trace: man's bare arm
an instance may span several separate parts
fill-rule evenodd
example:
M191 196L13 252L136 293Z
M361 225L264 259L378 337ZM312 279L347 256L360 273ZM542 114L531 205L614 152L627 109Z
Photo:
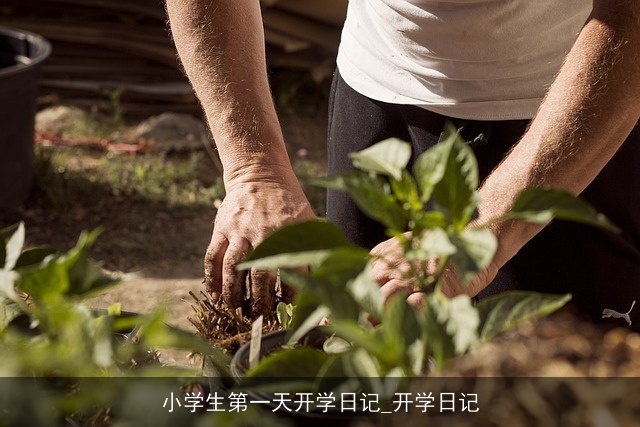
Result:
M508 212L517 196L527 188L545 186L561 188L578 195L587 187L618 150L640 118L640 6L640 2L633 0L595 0L592 15L583 29L526 133L518 144L484 182L480 189L479 217L475 224L486 223ZM499 247L492 264L468 285L462 285L451 271L443 292L451 296L462 293L475 295L492 281L500 268L543 228L519 220L491 226L499 240ZM412 292L412 285L382 263L375 263L374 274L385 295L389 296L400 290ZM399 243L390 238L373 249L373 253L392 253ZM417 292L409 297L410 302L420 305L421 295Z
M230 0L167 0L167 9L173 37L182 63L206 114L225 169L225 180L232 180L243 173L248 166L261 168L265 163L288 168L289 163L275 110L273 106L267 79L263 32L259 2L255 0L234 1Z
M214 296L220 295L231 306L240 306L244 293L244 277L236 271L236 264L271 231L287 222L313 217L312 211L292 170L271 95L267 78L264 39L259 0L167 0L166 5L173 38L181 61L203 107L224 167L224 181L227 194L216 216L212 238L205 257L205 283ZM264 273L253 272L252 306L256 314L271 311L273 302L273 290Z
M564 189L577 195L587 187L621 146L640 118L640 22L640 2L633 0L595 0L591 17L583 29L524 137L481 186L480 222L506 213L519 193L526 188L541 186L551 186ZM540 227L519 221L496 226L494 230L500 242L494 268L499 268L539 231Z

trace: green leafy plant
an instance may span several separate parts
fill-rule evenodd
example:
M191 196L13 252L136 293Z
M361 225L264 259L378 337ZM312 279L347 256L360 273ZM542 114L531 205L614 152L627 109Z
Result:
M147 395L163 390L165 396L202 374L200 370L165 366L160 363L153 348L181 348L205 354L218 376L227 377L229 358L191 333L175 329L164 323L162 308L145 315L123 313L118 303L105 310L90 309L81 302L83 298L120 282L120 277L104 272L99 263L90 258L89 251L101 230L81 234L75 247L64 253L49 247L25 249L25 226L21 223L0 230L0 341L0 377L13 377L15 381L3 380L0 384L0 411L3 415L0 425L58 426L63 416L84 419L88 415L131 402L147 402ZM129 420L148 417L148 411L140 411L134 407L124 417L134 414ZM180 425L190 425L183 419ZM21 382L20 377L32 378Z
M507 292L474 304L470 297L462 295L449 299L441 292L445 268L452 268L465 284L490 264L497 247L497 240L486 224L470 227L478 205L478 167L472 151L452 128L448 128L441 142L418 157L411 173L406 169L411 155L410 144L391 138L352 155L355 171L318 181L320 185L348 192L363 212L384 225L389 235L399 239L410 268L409 277L424 293L424 305L419 309L410 306L402 294L385 301L371 273L373 258L366 249L350 244L335 225L321 221L312 221L286 226L271 235L249 255L240 268L279 269L282 280L297 291L294 315L290 322L287 346L265 358L247 373L246 384L260 384L259 378L291 377L293 366L300 367L294 374L308 378L305 387L315 392L327 387L375 393L384 399L392 396L405 379L443 368L452 357L469 351L475 345L529 318L548 314L561 307L570 299L570 295L546 295L530 292ZM522 193L506 216L490 221L521 220L545 224L556 218L582 222L615 230L614 226L585 202L558 189L536 188ZM331 319L326 329L330 335L323 351L296 347L295 343L324 318ZM427 262L438 259L437 269L428 269ZM300 273L303 266L309 266L309 273Z

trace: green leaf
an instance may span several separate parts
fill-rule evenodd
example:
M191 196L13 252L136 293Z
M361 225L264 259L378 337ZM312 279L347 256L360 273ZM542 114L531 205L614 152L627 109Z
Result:
M446 169L447 161L451 148L450 144L445 144L439 143L434 146L423 153L418 157L414 165L413 170L414 175L419 187L421 195L421 200L424 204L431 198L435 186L443 179Z
M426 331L422 325L421 328L422 336L409 345L406 352L408 364L408 372L410 375L417 376L424 374L425 361L427 360L426 354L427 350L425 335Z
M392 194L388 183L380 177L376 176L371 176L361 173L355 172L351 172L323 179L318 179L314 181L317 185L347 192L362 211L369 217L379 222L388 228L405 231L408 221L407 215L402 206Z
M237 265L238 270L259 269L272 270L288 268L294 268L308 266L316 266L326 260L331 254L331 250L316 250L314 251L306 251L294 253L285 253L266 257L243 262Z
M467 283L472 280L477 273L489 266L494 256L498 246L498 241L494 234L488 229L467 229L463 230L457 235L451 237L453 243L457 248L456 252L452 254L450 259L463 283Z
M279 302L276 308L276 315L278 322L282 328L287 329L290 327L293 317L294 312L294 308L293 304L283 302Z
M100 264L94 260L90 258L89 250L103 230L99 228L89 232L82 232L75 247L66 254L60 257L60 262L67 266L69 278L69 286L68 291L70 295L83 295L92 290L97 283L104 284L101 280L104 276Z
M398 293L392 297L386 302L381 328L389 356L396 358L396 364L405 367L409 365L407 350L421 335L421 328L415 310L406 302L406 295L402 293Z
M19 298L15 290L15 285L19 277L17 273L13 271L0 270L0 296L4 295L16 303Z
M353 314L348 316L357 315L357 305L350 294L343 292L349 282L357 277L367 264L369 257L368 251L362 248L351 247L349 248L339 248L332 251L325 259L323 263L309 273L305 274L296 271L286 270L280 270L282 281L296 290L300 293L306 292L313 296L318 305L325 305L330 308L333 314L339 315L346 310ZM299 309L300 302L296 302L296 313L300 314Z
M357 379L358 383L356 387L352 386L353 390L343 390L346 392L353 391L367 394L376 395L381 406L391 402L395 395L405 381L401 380L405 373L399 368L382 369L377 358L362 349L356 349L356 350L343 354L340 358L344 367L344 370L347 375Z
M130 332L138 329L143 322L144 317L140 315L122 314L124 313L117 314L109 312L113 306L113 305L107 310L107 315L110 315L114 317L112 327L114 332L119 333L130 333Z
M104 287L118 281L104 274L99 264L89 257L89 249L101 232L100 228L89 232L82 232L75 247L66 253L59 255L54 254L46 256L40 263L34 264L30 263L20 268L20 288L37 301L52 301L66 294L73 295L85 295L89 292L94 291L96 287ZM46 248L44 253L36 254L37 257L46 254Z
M40 247L28 249L24 250L21 254L15 266L16 270L36 264L40 263L47 257L58 253L56 248L49 246L44 247Z
M444 145L443 151L449 148L445 171L441 180L433 188L433 199L437 205L448 212L452 223L458 230L462 230L468 223L475 212L478 200L476 193L478 185L478 169L477 162L472 150L454 130L450 129L442 142L437 143Z
M27 293L34 301L47 303L60 298L69 288L69 279L68 268L69 258L63 259L49 255L41 264L30 266L21 270L19 281L19 285L20 289Z
M19 258L24 244L25 238L25 230L24 223L20 222L17 227L14 233L6 240L5 249L4 266L4 270L13 270Z
M297 291L297 294L307 292L316 296L314 292L316 284L313 278L310 277L308 273L304 274L298 271L290 270L280 270L280 276L283 283ZM295 302L295 310L299 315L303 316L299 311L299 304ZM294 323L297 319L293 319Z
M402 173L406 166L411 156L411 145L408 143L395 138L391 138L382 141L364 150L349 155L352 160L355 167L366 172L372 172L385 175L399 181L401 180Z
M296 300L296 315L291 323L290 327L287 332L287 344L294 344L310 331L318 326L323 319L331 314L327 306L322 305L317 298L307 292L302 292L297 295Z
M100 316L94 320L95 324L94 333L92 337L93 351L93 362L99 367L104 368L108 368L114 363L115 355L113 344L112 330L113 326L113 316Z
M452 338L455 354L461 354L469 350L474 343L478 341L478 327L480 323L480 318L477 310L472 304L470 297L466 295L460 295L453 298L447 298L442 293L437 292L430 295L427 300L436 317L437 322L443 326L448 336Z
M362 311L361 307L350 292L344 292L352 286L350 283L358 278L367 265L370 258L369 252L362 248L352 247L350 248L338 248L331 253L320 266L310 271L310 278L315 284L313 288L314 294L318 296L329 309L333 318L357 319Z
M582 223L602 227L618 233L620 229L610 222L603 214L599 213L586 201L563 190L552 188L531 188L523 191L516 200L511 211L501 220L520 219L539 224L547 224L554 218Z
M375 357L374 357L362 348L358 348L353 351L350 354L349 360L351 365L350 368L354 371L352 376L368 378L378 378L382 376L380 367Z
M281 270L281 275L283 282L297 290L299 294L296 301L296 315L291 328L297 327L305 321L305 314L310 315L317 307L326 306L333 317L355 319L358 317L359 310L357 304L351 296L343 291L347 281L330 282L324 279L301 274L293 271ZM309 306L301 305L303 294L305 304L309 304ZM314 304L316 308L312 308Z
M420 199L417 186L415 181L409 172L403 169L400 180L391 179L390 183L393 194L401 203L401 204L404 209L413 213L416 212L416 213L424 210L422 201Z
M448 224L447 225L447 220L443 212L439 211L423 211L414 213L412 220L414 224L413 230L427 230L433 228L446 228Z
M353 297L363 311L371 315L376 319L380 319L382 315L384 304L384 297L380 289L380 285L375 280L373 276L372 266L369 262L363 271L353 280L348 283L346 289Z
M432 367L439 369L444 369L448 361L455 356L455 351L452 337L446 332L446 322L442 323L438 320L439 311L435 297L436 293L430 293L425 298L425 303L422 310L424 322L424 326L426 334L422 337L427 339L426 352L429 357Z
M85 298L100 294L107 289L113 286L122 282L124 278L131 278L136 277L136 274L128 274L121 277L115 274L107 274L103 273L96 279L91 284L87 289L74 290L74 291L69 293L72 295L76 295Z
M259 245L247 256L246 261L253 260L275 255L311 251L328 250L344 246L350 246L350 244L339 228L335 225L325 221L315 220L311 220L285 226L275 231L265 238L263 242Z
M369 251L363 248L353 246L334 249L324 261L316 268L311 270L310 276L330 283L337 287L344 288L349 280L356 278L365 268L369 262L370 256Z
M164 320L165 312L162 307L156 307L152 312L146 315L134 317L139 328L139 332L136 336L138 345L142 348L164 348L183 349L198 353L208 357L208 361L213 364L221 376L231 377L229 369L231 358L221 349L210 345L198 336L190 332L167 325Z
M15 286L19 276L15 271L0 270L0 332L4 330L12 320L24 313L27 313L28 309L27 305L20 296L16 293Z
M332 319L331 323L327 327L328 330L334 333L339 337L351 343L354 348L362 348L384 363L389 365L393 365L395 361L394 355L389 354L388 348L383 337L374 330L364 330L358 322L354 320L336 320Z
M111 305L107 308L107 314L111 316L120 316L121 312L121 303L118 302Z
M524 291L508 291L480 300L476 305L480 318L480 339L488 340L500 333L513 328L523 321L551 314L565 305L571 298L571 294L558 295Z
M315 378L322 367L328 360L329 356L320 350L304 347L279 350L266 356L253 368L248 371L246 377L249 378L265 377L270 378L289 378L293 377L302 378Z
M16 232L22 223L20 222L4 228L0 229L0 265L5 266L6 264L6 245L9 240Z
M406 258L413 259L424 260L432 258L438 258L450 256L456 253L457 247L452 243L450 238L444 229L438 227L432 229L426 230L419 238L417 247L411 251L411 255Z
M238 269L262 268L270 269L281 268L292 268L302 266L319 264L328 256L331 250L339 247L352 246L337 226L324 221L313 220L294 224L282 227L271 234L248 255L244 262L238 265Z
M333 356L320 370L316 379L314 388L319 392L334 392L334 396L341 396L343 392L358 391L362 391L359 380L354 378L349 378L345 368L347 364L345 361L350 359L350 354L346 353L340 353Z
M8 298L4 296L0 295L0 333L5 330L8 325L17 317L23 313L23 309L15 302Z
M338 354L346 352L352 348L351 344L345 340L334 335L327 338L323 345L323 351L329 354Z

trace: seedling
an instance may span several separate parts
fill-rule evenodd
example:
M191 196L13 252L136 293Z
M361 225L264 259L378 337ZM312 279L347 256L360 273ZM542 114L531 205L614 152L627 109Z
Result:
M466 284L490 264L497 247L497 240L487 227L496 221L517 220L546 224L556 217L617 230L612 224L585 202L561 190L546 188L529 189L521 194L508 214L472 228L468 225L477 217L478 195L478 167L472 151L452 128L447 128L442 141L418 157L411 174L406 168L411 154L410 145L397 139L386 140L352 155L356 171L320 180L320 185L348 192L363 212L386 226L388 235L401 240L404 257L410 264L408 279L413 280L425 295L422 309L409 306L404 296L397 296L385 301L371 273L373 259L368 250L350 244L335 225L321 221L311 221L287 226L275 232L253 251L239 268L279 269L283 281L297 290L294 315L290 321L289 342L295 342L325 318L330 318L329 330L340 344L331 347L339 350L321 355L292 348L271 354L247 373L254 385L260 377L287 378L289 366L306 366L309 391L353 390L377 394L382 399L392 396L405 379L444 368L452 357L469 351L482 340L486 340L526 319L551 313L561 307L570 299L570 295L547 295L531 292L509 292L486 299L476 305L466 294L449 299L440 292L444 270L450 266ZM438 269L428 269L428 262L438 260ZM308 273L301 273L300 267L310 267ZM375 325L369 321L372 317L381 321ZM343 378L336 385L335 377Z

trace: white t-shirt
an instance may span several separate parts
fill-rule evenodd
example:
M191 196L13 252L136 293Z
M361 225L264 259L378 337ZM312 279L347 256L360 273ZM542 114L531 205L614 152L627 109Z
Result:
M390 103L412 104L452 117L481 120L527 119L533 117L544 95L593 8L591 0L350 0L337 61L340 74L353 89L371 98Z

